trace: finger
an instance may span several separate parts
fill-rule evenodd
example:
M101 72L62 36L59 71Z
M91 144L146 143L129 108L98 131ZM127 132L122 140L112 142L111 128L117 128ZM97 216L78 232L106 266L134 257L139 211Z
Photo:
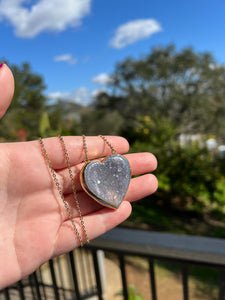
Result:
M157 167L157 160L155 156L151 153L144 152L146 153L138 153L128 154L124 156L128 159L128 160L130 164L131 170L132 175L138 175L146 173L153 172Z
M145 174L147 175L140 176L132 179L132 180L127 193L125 197L125 200L132 202L137 200L142 199L149 195L154 193L157 190L158 186L158 182L156 177L152 174Z
M89 239L91 240L111 229L119 224L129 217L131 210L131 205L125 200L118 209L119 210L114 211L107 208L104 208L89 215L84 218L86 232ZM64 222L60 228L58 232L56 241L53 255L57 256L63 253L70 251L79 245L79 241L74 232L71 223L69 219L68 221ZM78 221L76 225L82 237L84 242L85 242L84 234Z
M62 146L58 138L51 138L43 139L44 144L50 160L54 169L62 169L67 167L65 156ZM85 160L85 154L84 149L83 140L82 136L64 137L64 141L67 149L71 165L75 165L80 163ZM97 158L111 154L111 151L108 145L99 137L95 136L96 137L86 137L86 139L88 154L89 159L93 159ZM107 139L111 145L115 148L117 152L121 154L126 153L129 149L129 145L126 139L116 136L106 136ZM40 144L35 140L36 146L40 148Z
M157 161L154 155L150 153L131 153L133 154L128 154L124 156L128 159L131 169L132 176L133 175L138 175L146 173L149 173L155 170L157 166ZM60 180L63 186L63 190L65 194L71 193L72 191L72 187L69 175L68 168L61 170L57 173L61 179ZM71 169L74 179L75 184L77 191L83 190L82 189L80 182L80 172L84 165L84 163L83 163L71 168Z
M132 202L137 200L142 199L149 195L153 193L157 190L158 184L157 180L155 176L151 174L147 174L142 176L131 179L129 187L125 197L123 201L127 201ZM90 197L83 191L77 193L77 197L81 211L83 216L101 209L103 207L99 203ZM75 200L73 194L69 194L65 198L71 209L72 215L74 217L79 217L78 211ZM64 208L63 204L61 201L62 220L64 221L68 219L68 215Z
M4 115L11 102L13 96L14 90L14 79L12 73L6 64L0 64L0 117L1 119Z

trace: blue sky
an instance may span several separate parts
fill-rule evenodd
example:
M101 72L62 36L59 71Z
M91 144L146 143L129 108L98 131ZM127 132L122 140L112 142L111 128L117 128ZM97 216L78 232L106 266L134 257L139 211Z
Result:
M187 1L175 0L128 0L44 0L0 0L0 58L4 58L11 63L20 64L26 61L30 62L33 70L44 76L47 87L46 93L52 97L62 95L67 98L84 104L89 102L93 94L100 89L104 89L105 85L114 69L116 62L121 61L128 56L138 57L149 52L152 46L161 46L174 43L178 50L191 45L197 51L211 51L219 63L225 63L225 0L191 0Z

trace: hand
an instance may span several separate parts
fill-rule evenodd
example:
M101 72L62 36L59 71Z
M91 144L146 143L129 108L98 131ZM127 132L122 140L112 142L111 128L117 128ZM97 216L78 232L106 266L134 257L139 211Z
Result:
M10 143L1 143L0 148L0 257L0 289L20 279L36 270L39 266L51 258L71 250L79 245L79 241L76 237L64 206L53 181L41 151L39 140L30 142ZM132 179L126 196L119 208L115 211L104 207L100 205L84 193L80 185L79 174L84 162L84 154L82 137L63 137L70 157L71 165L85 226L89 239L93 239L114 227L126 219L131 213L131 202L144 197L154 192L157 188L157 181L154 175L146 174ZM72 215L80 233L83 237L78 213L75 206L67 167L58 138L44 139L46 149L63 190L64 195L71 208ZM0 116L3 116L12 99L14 87L13 77L7 66L3 65L0 71ZM151 172L156 168L157 163L155 158L151 153L126 154L131 166L132 175L138 175ZM99 137L87 137L88 152L90 159L96 158L110 154L110 150ZM129 146L126 140L120 137L107 137L110 143L122 154L127 152Z

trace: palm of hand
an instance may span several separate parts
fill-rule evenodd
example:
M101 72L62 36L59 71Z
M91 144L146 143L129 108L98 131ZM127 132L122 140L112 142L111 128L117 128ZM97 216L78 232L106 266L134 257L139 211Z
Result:
M3 275L7 277L7 271L10 277L10 269L13 265L15 279L20 278L34 270L42 263L53 255L54 245L55 240L60 224L60 219L59 208L55 199L47 170L41 156L32 151L33 145L31 144L25 147L23 152L20 144L8 145L4 145L2 151L7 147L7 157L3 155L1 161L5 162L1 166L3 176L1 178L1 186L6 187L1 192L0 210L5 222L1 222L1 231L2 235L1 239L3 244L0 250L0 256ZM7 259L5 262L5 256L3 252L7 252Z
M44 159L38 141L21 143L1 143L0 148L0 257L0 289L14 282L31 273L43 263L54 256L67 252L78 246L80 241L75 237L74 232L62 201L59 196ZM65 140L70 157L73 175L77 190L81 209L89 239L94 238L119 224L127 218L131 211L130 202L140 199L154 192L157 187L157 181L154 175L146 174L132 179L124 201L116 211L100 206L83 192L79 182L79 174L83 164L84 156L82 144L82 137L67 137ZM75 206L65 160L62 154L62 150L56 138L45 139L47 151L60 183L66 200L70 206L73 219L84 241L84 236L80 227L79 216ZM0 118L3 116L12 99L14 87L12 74L5 64L0 73ZM156 168L157 163L155 157L149 153L127 154L133 176L151 172ZM89 158L93 159L111 154L109 150L98 137L88 137L87 141L89 148ZM127 153L129 144L121 137L109 137L109 142L116 147L118 153Z
M4 188L1 192L0 210L5 222L0 223L2 235L1 240L4 245L0 250L0 263L3 267L2 271L5 277L10 276L10 283L30 273L50 258L70 250L79 245L79 241L75 236L62 201L55 186L41 152L38 141L25 143L3 144L1 151L1 174L5 174L1 178L1 184ZM116 212L101 206L86 195L77 182L83 163L81 147L81 138L67 138L67 143L77 149L76 156L72 157L72 169L78 191L82 213L84 217L86 230L90 239L94 238L120 223L129 216L131 210L129 202L143 197L156 189L156 181L154 176L149 174L132 179L126 198ZM79 225L79 217L74 203L67 170L63 156L59 155L60 149L57 139L48 139L48 149L59 179L63 186L66 201L70 204L75 223ZM134 174L146 173L155 168L156 163L154 157L146 152L142 154L133 154L127 155ZM96 145L91 158L109 154L107 148L103 147L97 138L89 138L91 145ZM122 138L117 138L119 152L127 151L127 144ZM14 270L13 281L10 271L12 265ZM137 183L142 181L142 191ZM80 226L78 225L79 232L83 235ZM8 255L5 261L5 251ZM145 165L148 160L149 164Z

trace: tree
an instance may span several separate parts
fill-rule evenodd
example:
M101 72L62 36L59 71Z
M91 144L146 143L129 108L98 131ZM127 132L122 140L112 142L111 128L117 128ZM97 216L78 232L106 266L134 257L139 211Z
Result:
M11 65L11 68L14 75L15 81L15 92L13 100L6 116L1 122L0 135L8 139L13 140L17 139L18 134L19 130L23 130L27 133L27 138L30 139L36 138L39 134L39 123L45 109L46 100L47 100L44 94L45 86L42 76L33 72L29 63L23 63L21 66Z
M121 114L119 107L121 99L118 99L118 97L109 96L106 92L102 92L98 94L98 95L92 105L87 110L82 113L81 126L85 134L89 135L108 134L115 135L119 133L123 127L125 120Z
M132 127L136 127L136 116L141 115L148 115L153 118L160 116L170 119L177 128L179 133L194 134L192 133L209 134L213 134L221 140L225 140L224 124L225 106L225 67L216 63L215 58L209 53L196 53L193 49L189 48L177 52L173 44L167 47L156 47L148 54L138 59L128 58L117 64L112 77L111 89L113 94L104 95L107 100L103 108L107 111L117 110L126 121L126 127L123 123L123 132L129 133ZM101 106L102 94L96 99L96 107Z

